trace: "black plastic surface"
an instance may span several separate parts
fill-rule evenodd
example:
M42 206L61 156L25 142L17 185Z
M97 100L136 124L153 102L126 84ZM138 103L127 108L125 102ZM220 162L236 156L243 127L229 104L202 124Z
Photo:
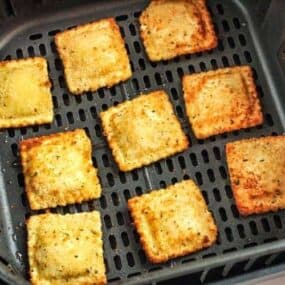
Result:
M21 139L77 128L85 128L93 143L93 162L98 167L103 190L101 199L78 205L57 208L51 211L61 213L87 211L95 209L101 211L103 226L105 259L109 281L136 284L166 279L192 272L204 271L206 275L211 268L222 266L222 276L226 276L238 261L246 262L244 267L252 265L257 258L270 255L285 248L285 211L241 218L235 206L230 187L224 154L224 146L226 142L243 138L283 133L285 128L284 116L285 110L283 103L282 93L285 89L284 82L276 82L272 74L283 76L276 65L263 55L267 52L260 38L261 32L248 8L253 6L242 1L230 1L208 0L209 5L219 38L219 46L213 51L182 57L169 61L150 63L145 54L138 32L138 15L148 1L131 0L105 2L93 1L64 9L42 11L32 17L26 16L33 11L26 11L22 15L6 21L0 28L0 59L18 58L37 55L45 56L49 62L50 76L53 83L53 98L55 113L55 120L51 125L5 130L0 133L0 211L1 221L0 244L0 255L21 276L27 277L27 264L25 218L36 213L29 210L24 192L23 177L18 155L18 144ZM210 209L213 213L219 229L219 238L217 244L210 248L194 254L179 258L162 265L151 265L146 259L141 247L127 211L126 204L128 198L155 189L163 187L189 177L193 178L200 186ZM99 112L121 102L135 97L141 92L145 92L161 88L166 89L174 106L175 111L191 141L191 147L185 152L129 173L122 173L118 171L102 133L98 116ZM196 140L186 120L180 80L183 74L202 71L240 64L248 64L253 67L258 90L261 98L265 120L262 126L233 132L203 140ZM134 73L132 79L109 89L102 89L97 92L76 96L69 94L65 84L62 67L55 49L53 38L56 32L72 26L109 16L115 16L125 38ZM0 276L6 274L4 267L0 266ZM18 282L9 280L11 284ZM285 8L285 2L281 7Z

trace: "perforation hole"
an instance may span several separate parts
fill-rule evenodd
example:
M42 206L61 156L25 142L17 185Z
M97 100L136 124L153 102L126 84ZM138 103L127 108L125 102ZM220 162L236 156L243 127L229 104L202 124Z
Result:
M109 186L111 186L111 187L115 185L113 184L115 184L113 175L110 173L109 172L106 176Z
M267 219L263 218L262 220L261 218L261 223L265 232L270 232L270 227L269 223Z
M101 196L99 200L101 208L104 209L107 207L107 204L105 196Z
M133 78L131 82L132 82L132 87L133 85L134 90L139 90L139 84L137 79L135 78Z
M65 115L67 115L67 117L69 124L73 124L74 123L74 119L73 114L72 112L69 112Z
M135 188L136 195L137 194L139 196L143 194L142 188L138 186Z
M240 238L245 238L245 230L243 225L242 224L238 224L237 227L237 228Z
M134 47L136 53L140 53L141 52L141 48L139 42L136 41L133 43Z
M179 99L178 98L178 93L176 89L175 88L171 88L171 90L172 98L175 100Z
M64 78L63 76L59 76L58 79L59 84L60 88L64 88L65 87L65 83Z
M80 109L79 112L79 117L81 121L86 121L86 117L85 113L83 109Z
M222 58L222 62L224 67L229 67L229 62L227 57L223 56Z
M237 218L239 217L239 213L237 209L236 205L231 205L231 210L234 217Z
M219 190L216 188L214 188L213 191L214 197L217 202L220 202L221 200L221 196Z
M128 15L120 15L115 17L116 21L120 22L121 21L126 21L128 19Z
M232 197L232 192L230 187L231 186L227 185L225 186L225 190L227 197L231 199L233 196Z
M138 253L141 264L145 264L147 261L146 255L145 254L143 250L139 250L139 252Z
M132 36L135 36L136 34L136 29L134 25L132 24L130 24L129 27L130 32Z
M18 145L15 143L14 142L11 146L11 149L14 156L17 156L18 154Z
M208 153L206 150L202 150L201 154L204 162L207 163L209 162L209 158Z
M203 184L202 174L200 172L196 172L195 175L196 179L198 184L201 185Z
M241 65L241 63L240 58L238 54L234 54L233 57L233 59L236 65Z
M104 218L104 222L107 228L109 229L113 226L112 225L111 219L109 215L105 215Z
M179 67L178 69L177 67L177 73L180 78L182 78L184 74L184 73L183 69Z
M126 183L126 176L123 172L119 172L119 178L122 184Z
M51 41L50 46L52 53L57 53L56 45L55 45L54 41Z
M225 227L225 232L227 240L230 242L234 241L233 240L233 236L232 231L228 226L226 229Z
M230 36L227 40L230 47L231 48L235 48L235 46L236 46L233 38L231 37Z
M62 119L60 114L56 114L55 117L55 119L57 126L60 126L58 127L62 126Z
M150 88L150 84L151 86L150 81L150 80L148 76L146 74L143 78L144 83L146 88Z
M213 149L214 155L216 159L217 160L221 160L221 155L220 151L218 147L214 147Z
M210 182L214 182L215 181L215 177L214 173L212 169L208 169L207 172L208 177L210 181Z
M139 65L142 70L145 70L146 66L145 67L145 62L143 58L140 58L138 62L139 62Z
M245 51L244 54L244 56L247 62L250 63L252 62L252 59L251 55L249 51Z
M114 260L115 266L117 270L121 270L122 266L121 259L119 255L116 255L114 258Z
M129 266L132 267L135 265L134 257L133 257L132 253L128 252L130 253L127 253L127 261Z
M59 58L56 58L54 61L54 63L56 70L61 70L62 69L61 62Z
M236 29L240 29L241 25L239 19L237 18L233 18L233 22L234 26Z
M280 229L282 228L282 223L280 217L278 215L274 215L273 219L276 227Z
M222 220L223 221L227 221L227 216L226 212L224 208L219 208L219 213Z
M173 82L173 77L171 71L167 70L169 71L166 71L166 77L168 82Z
M223 29L225 32L229 32L230 30L230 28L228 22L225 20L223 20L222 23Z
M210 62L213 69L217 69L218 67L217 61L214 59L213 58Z
M129 246L130 242L129 241L128 234L126 232L122 232L121 236L123 243L125 247Z
M87 92L87 99L88 101L92 101L93 100L93 96L92 92Z
M250 221L249 224L251 232L253 235L257 235L258 233L257 227L255 222L254 221Z
M96 125L95 128L95 132L97 137L101 137L102 135L102 131L100 127L100 125Z
M176 105L176 111L179 118L183 118L183 113L182 108L179 104L177 107Z
M224 51L224 46L223 41L219 39L218 42L218 50L220 51Z
M34 41L35 40L41 39L42 38L42 34L40 33L36 33L38 34L33 34L29 36L29 39Z
M27 199L26 200L26 196L23 192L21 195L21 201L23 206L26 207L28 206Z
M17 48L16 53L18 59L23 58L23 53L22 49L18 49Z
M166 188L166 184L165 181L160 181L159 186L160 184L160 188Z
M155 73L155 79L157 84L160 85L162 84L162 79L160 74L159 73Z
M224 13L224 10L222 5L221 4L217 4L216 6L217 12L221 15L225 14Z
M124 223L124 219L123 216L121 212L118 212L116 215L118 224L121 225L125 224Z
M220 174L223 179L226 179L227 178L227 174L225 168L222 166L220 166L219 169Z
M272 117L270 114L266 114L265 117L266 121L268 126L273 126L274 124Z
M112 201L114 205L114 206L118 206L120 204L118 195L117 194L113 192L111 195Z
M195 153L190 153L190 156L191 162L193 166L197 166L198 165L197 158Z
M161 173L162 175L162 169L160 163L158 162L159 163L155 163L154 166L156 173L160 175Z
M241 45L242 46L246 46L247 43L245 38L243 34L239 34L238 38Z
M109 238L109 242L112 249L116 249L117 245L116 239L114 235L110 235Z
M124 197L127 202L130 198L131 197L130 192L127 188L126 190L124 190L123 194L124 192Z
M75 100L78 104L82 103L82 97L80 96L74 96Z
M204 62L200 62L199 67L200 65L200 70L204 72L204 71L208 71L207 70L206 66Z
M185 169L186 167L186 165L185 160L183 156L179 156L178 159L179 164L181 168L181 169Z
M28 54L30 57L34 57L35 55L35 51L33 47L31 46L29 46L28 49Z
M44 44L40 44L39 47L40 55L45 56L47 52L46 53L46 49Z
M52 30L48 32L48 35L53 37L54 36L61 31L58 29L54 29L56 30Z

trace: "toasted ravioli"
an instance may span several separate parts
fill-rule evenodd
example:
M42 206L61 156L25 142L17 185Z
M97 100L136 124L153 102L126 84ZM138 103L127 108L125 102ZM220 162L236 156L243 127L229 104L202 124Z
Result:
M151 262L156 263L164 262L172 258L185 255L202 249L210 246L216 241L217 235L217 228L210 212L208 211L207 206L199 189L192 180L186 180L168 187L168 188L159 190L137 197L131 198L128 202L128 206L136 228L140 236L140 240L148 258Z
M76 27L72 29L59 33L55 37L55 42L64 67L65 76L69 90L75 94L80 94L86 91L95 91L102 87L110 87L131 77L132 73L125 45L121 35L119 27L113 18L108 18L91 23Z
M150 93L146 95L142 95L130 101L127 101L100 113L102 121L103 129L113 153L115 159L119 166L120 170L124 171L128 171L151 163L184 150L188 147L188 141L183 131L179 122L173 112L173 109L167 94L161 90Z
M97 174L97 169L93 167L91 159L91 143L84 130L78 129L74 131L59 133L46 136L32 138L22 141L20 145L20 152L24 175L25 187L31 209L40 209L65 205L73 203L77 203L88 200L100 197L101 193L101 188Z
M100 213L96 211L83 213L61 215L50 213L32 216L27 221L28 243L28 251L30 270L31 283L34 285L85 285L89 284L100 285L106 284L105 268L103 256L103 247L101 226Z
M156 61L170 59L180 55L193 53L211 49L217 47L217 40L211 19L206 6L205 0L152 0L149 5L142 13L139 19L141 36L148 56L151 61Z
M215 71L202 72L197 74L187 75L183 77L183 86L187 115L195 135L199 139L205 138L222 133L250 127L258 125L263 122L263 117L251 69L249 66L243 66L239 67L235 67L219 69Z
M257 213L262 213L270 211L274 211L285 208L285 136L268 136L270 137L255 138L232 142L226 145L226 154L232 189L239 212L243 215L247 215Z
M21 127L25 126L52 122L53 118L53 111L52 96L50 90L51 84L49 80L47 68L47 63L45 59L40 57L35 57L26 59L5 61L0 62L0 128Z

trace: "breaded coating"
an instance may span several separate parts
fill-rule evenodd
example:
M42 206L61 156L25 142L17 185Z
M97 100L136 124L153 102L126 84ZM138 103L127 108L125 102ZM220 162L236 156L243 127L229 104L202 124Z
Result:
M271 211L276 211L285 208L285 135L281 136L273 136L248 139L233 142L226 144L226 154L232 189L238 210L242 215L246 215Z
M52 95L50 91L51 84L48 76L47 63L46 59L39 57L35 57L33 58L29 58L16 60L4 61L0 62L0 128L22 127L32 125L48 123L51 123L53 119L53 112Z
M153 61L165 60L173 58L180 55L204 51L215 48L217 45L217 38L215 33L210 15L207 9L205 0L153 0L142 13L139 19L141 35L146 51L150 60Z
M184 150L188 147L188 140L182 129L177 117L174 115L172 106L167 95L164 91L160 90L138 97L132 100L124 102L101 113L100 115L102 122L104 133L112 150L113 155L121 171L127 171L144 166L156 161Z
M165 189L157 190L139 197L131 198L128 202L128 206L136 228L140 237L141 243L149 260L154 263L160 263L176 257L192 253L212 245L217 240L217 228L211 214L208 210L207 206L199 189L192 180L186 180L170 186Z
M121 35L119 27L114 18L107 18L91 23L75 27L75 28L56 34L55 39L56 46L63 64L66 81L70 92L77 95L88 91L95 91L102 87L110 87L122 81L129 79L132 74L131 68L124 41Z
M183 82L184 98L186 106L187 115L195 135L199 139L203 139L215 135L244 128L247 128L262 124L263 118L261 107L253 78L252 69L248 66L224 68L216 70L183 76Z
M20 145L20 152L24 175L25 184L25 188L31 209L39 209L68 205L66 204L76 203L100 197L101 193L101 188L97 174L97 169L93 167L91 157L91 144L90 140L83 129L77 129L77 130L32 138L22 141Z
M103 255L103 246L100 213L96 211L91 212L61 215L48 213L32 216L27 220L28 244L28 251L30 270L31 283L34 285L94 285L103 285L107 283L106 279Z

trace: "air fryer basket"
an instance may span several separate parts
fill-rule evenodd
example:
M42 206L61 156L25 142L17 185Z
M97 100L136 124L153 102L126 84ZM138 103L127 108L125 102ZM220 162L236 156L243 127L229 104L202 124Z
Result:
M285 248L285 211L243 218L239 214L234 203L225 160L224 146L227 142L244 138L283 134L285 127L285 83L282 67L282 45L281 38L285 39L285 20L282 31L280 25L285 3L280 0L267 1L243 0L207 0L219 39L219 46L212 51L179 57L173 60L156 63L149 63L139 36L138 16L148 2L143 0L99 1L55 1L54 5L44 1L24 1L6 0L0 6L0 54L0 59L11 59L32 56L44 56L48 60L50 77L53 83L52 91L55 114L55 122L46 125L0 131L0 260L0 277L11 284L25 284L28 277L25 218L43 211L30 211L24 191L23 176L18 154L18 144L21 139L84 127L93 142L93 162L99 169L99 174L103 189L103 196L98 200L54 209L50 211L60 213L72 213L84 211L99 210L102 216L104 241L104 252L108 281L112 283L135 284L150 283L191 273L191 281L207 282L278 262L283 259ZM129 198L176 182L191 177L200 187L218 226L219 234L217 243L208 249L158 265L153 265L148 262L140 245L138 236L131 222L126 205ZM103 136L98 114L109 107L130 99L143 92L161 88L167 91L180 121L191 142L191 147L184 152L131 172L123 173L118 170ZM257 87L262 103L265 120L262 126L232 132L202 140L195 139L186 118L181 89L181 76L186 74L240 64L248 64L253 67ZM65 83L62 66L55 48L54 35L59 31L83 23L110 16L115 16L125 39L133 70L133 78L110 89L102 89L79 96L69 94ZM35 5L35 9L29 8L29 3Z

